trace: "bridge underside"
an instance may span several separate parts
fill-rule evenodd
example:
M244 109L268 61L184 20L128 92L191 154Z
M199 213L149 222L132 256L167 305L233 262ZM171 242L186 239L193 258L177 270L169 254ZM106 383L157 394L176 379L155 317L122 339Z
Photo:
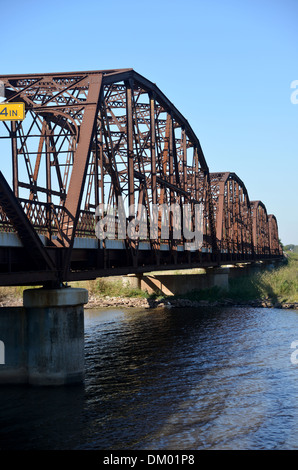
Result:
M174 259L167 245L162 245L160 255L160 265L155 264L155 255L151 250L148 242L141 242L139 247L138 266L133 265L123 241L111 240L107 243L107 247L103 249L102 244L97 239L77 239L72 253L70 270L68 276L67 281L91 280L100 277L144 273L152 271L178 270L196 268L216 267L221 265L254 262L261 260L273 260L281 257L274 255L254 255L235 253L236 254L222 253L219 261L214 259L211 253L184 251L178 248ZM0 250L0 285L47 285L58 286L59 270L55 271L46 268L34 269L30 255L23 246L15 233L0 234L1 243ZM57 267L63 259L64 252L47 246L46 251Z

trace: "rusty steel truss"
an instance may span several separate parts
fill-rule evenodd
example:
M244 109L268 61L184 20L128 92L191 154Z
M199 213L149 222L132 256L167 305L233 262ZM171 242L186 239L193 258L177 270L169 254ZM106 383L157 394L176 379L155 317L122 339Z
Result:
M83 72L0 76L0 81L4 83L6 102L25 102L26 117L24 121L2 121L0 139L10 139L11 156L2 154L4 159L11 158L12 172L12 186L0 173L0 231L9 233L16 232L22 243L22 249L2 249L0 260L0 283L28 283L46 282L61 283L68 280L93 278L99 275L122 272L135 272L178 265L182 267L216 265L228 260L250 260L271 256L281 256L276 218L272 215L268 218L265 206L261 202L251 203L243 182L233 173L210 173L198 139L188 122L156 85L131 69ZM196 204L201 204L203 240L201 248L194 251L185 250L185 236L173 238L174 222L171 213L169 220L169 239L163 239L160 226L153 238L148 229L141 237L147 243L147 250L142 249L140 239L133 239L126 235L122 248L96 238L95 226L106 214L96 211L100 205L111 206L119 211L119 202L128 208L127 224L133 220L140 222L139 207L145 207L145 216L150 226L153 205L176 204L182 209L186 203L193 209ZM77 239L94 239L93 249L84 249L84 243L76 248Z
M211 173L211 183L216 226L217 244L222 256L228 259L249 259L253 254L251 208L248 193L244 184L235 173L224 172L226 173Z

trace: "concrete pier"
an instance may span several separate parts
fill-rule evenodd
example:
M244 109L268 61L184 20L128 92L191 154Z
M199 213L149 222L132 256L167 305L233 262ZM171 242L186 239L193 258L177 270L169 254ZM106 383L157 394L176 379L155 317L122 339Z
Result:
M23 307L0 308L0 340L3 344L4 352L4 363L0 365L0 383L27 383L33 385L62 385L72 383L82 382L84 378L84 306L88 301L88 293L86 289L64 288L60 289L29 289L24 291L23 300Z
M200 268L188 270L166 271L150 273L128 275L122 278L123 285L128 285L133 288L138 288L151 294L155 293L167 295L182 295L194 291L212 288L216 286L219 288L228 290L229 286L229 281L234 278L251 275L259 271L271 269L278 263L280 264L280 260L272 261L272 260L267 261L239 263L217 267ZM113 277L110 281L113 282Z
M125 278L125 282L132 287L137 287L151 294L154 293L160 293L167 295L185 294L193 290L197 290L210 288L217 286L224 289L228 288L229 276L229 268L208 268L206 269L198 269L196 273L186 271L182 274L173 272L174 273L159 273L139 275L130 275Z

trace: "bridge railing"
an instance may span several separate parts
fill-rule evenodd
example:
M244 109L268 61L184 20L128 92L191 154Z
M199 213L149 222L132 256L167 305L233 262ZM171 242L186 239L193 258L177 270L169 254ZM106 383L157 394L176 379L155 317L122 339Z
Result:
M57 235L59 232L59 228L65 215L65 210L63 206L56 205L38 201L32 201L25 199L19 198L19 201L24 211L36 232L42 235L53 236ZM94 212L86 211L81 211L79 217L77 229L77 236L84 237L95 237L95 216ZM15 229L1 206L0 207L0 232L15 232Z
M6 214L1 206L0 207L0 232L15 232L15 231L10 221L6 215Z

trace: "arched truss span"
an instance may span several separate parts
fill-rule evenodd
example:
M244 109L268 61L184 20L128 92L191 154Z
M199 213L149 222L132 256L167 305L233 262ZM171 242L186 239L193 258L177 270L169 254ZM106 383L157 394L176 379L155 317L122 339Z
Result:
M266 256L270 255L270 249L269 226L269 221L267 211L265 205L260 201L252 201L251 204L252 221L253 231L253 239L254 249L255 255L260 256Z
M253 252L252 239L252 226L250 202L248 194L245 186L241 179L234 173L228 172L210 173L212 198L213 202L217 241L221 256L226 256L227 260L235 258L239 255L243 258L251 256Z
M269 226L269 230L270 250L270 254L276 256L282 255L282 250L279 239L278 230L278 226L276 217L272 214L271 213L268 217Z
M69 266L72 247L76 236L94 237L96 220L95 210L100 204L111 205L118 211L119 198L124 207L130 208L126 223L138 218L140 205L146 208L145 218L150 221L152 204L179 204L181 208L186 204L201 204L203 208L203 244L201 252L217 253L209 170L198 139L187 121L156 85L131 69L102 71L4 76L0 77L5 86L7 102L24 101L26 109L26 120L5 124L7 135L12 141L13 167L13 191L36 230L45 235L50 245L69 249L64 265ZM163 241L159 230L156 239L150 238L147 231L142 237L148 240L156 257L153 262L158 262L162 242L167 243L171 255L176 254L179 245L184 246L185 238ZM126 236L126 246L136 262L138 244ZM173 222L170 218L170 235L173 230Z

